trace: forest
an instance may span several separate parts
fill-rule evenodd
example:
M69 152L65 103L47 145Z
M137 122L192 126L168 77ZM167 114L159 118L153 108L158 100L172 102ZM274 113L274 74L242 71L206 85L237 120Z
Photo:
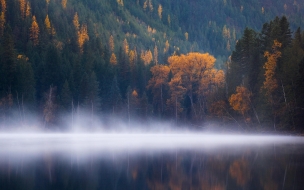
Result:
M26 125L32 118L28 115L36 115L43 126L49 128L59 125L67 114L75 115L83 113L102 118L117 117L125 121L136 120L142 121L153 120L165 120L177 124L190 124L194 127L201 127L204 123L215 122L223 126L236 125L238 129L281 131L303 131L304 105L304 34L299 27L304 26L304 3L295 1L266 1L218 0L214 1L184 0L173 1L163 0L119 0L115 1L105 0L0 0L0 123L4 128L10 125Z

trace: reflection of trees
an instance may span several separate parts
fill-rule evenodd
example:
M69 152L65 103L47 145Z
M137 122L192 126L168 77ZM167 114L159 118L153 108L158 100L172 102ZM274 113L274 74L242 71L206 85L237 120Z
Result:
M274 155L266 150L265 152L258 152L250 151L236 155L232 154L220 153L200 154L193 152L164 153L160 155L150 155L133 157L128 155L113 156L113 159L90 158L84 161L79 162L78 158L73 158L65 160L61 160L53 155L47 155L31 164L25 164L21 161L16 164L0 161L0 189L71 189L75 190L80 189L120 189L131 190L135 189L176 190L202 190L206 189L211 190L235 189L233 190L247 189L275 190L282 189L299 189L303 183L302 177L300 172L303 171L303 156L299 155L281 154Z
M250 169L248 163L248 161L244 159L239 159L241 160L235 160L230 167L229 172L232 178L236 179L238 185L243 186L247 183L250 177Z

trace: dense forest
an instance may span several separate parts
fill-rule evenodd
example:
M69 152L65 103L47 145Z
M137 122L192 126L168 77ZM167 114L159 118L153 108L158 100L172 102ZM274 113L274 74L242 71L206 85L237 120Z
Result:
M272 2L271 0L246 2L241 0L202 1L170 0L88 0L0 0L0 122L3 127L9 123L26 125L31 119L27 113L35 114L47 128L57 126L63 119L63 115L68 114L76 115L84 112L91 116L104 117L116 116L127 121L133 120L162 119L178 123L190 123L198 127L205 122L214 121L227 125L234 125L240 128L266 130L304 130L300 127L304 117L304 87L304 34L300 28L304 23L304 3L290 0Z

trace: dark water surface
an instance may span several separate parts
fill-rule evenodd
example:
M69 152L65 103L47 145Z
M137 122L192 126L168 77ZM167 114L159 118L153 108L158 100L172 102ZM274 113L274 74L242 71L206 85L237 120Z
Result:
M304 141L303 137L279 136L264 136L193 134L167 134L0 134L0 189L35 189L39 190L48 189L69 189L73 190L98 189L164 189L169 190L186 189L200 190L208 189L215 190L234 189L297 190L304 189Z

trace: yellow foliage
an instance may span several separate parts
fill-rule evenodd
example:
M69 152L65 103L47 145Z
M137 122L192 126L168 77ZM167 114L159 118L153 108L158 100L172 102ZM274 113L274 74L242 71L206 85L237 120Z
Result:
M117 0L117 2L120 6L124 6L123 0Z
M80 24L79 23L78 13L76 12L74 16L73 23L74 26L77 32L79 31Z
M151 0L147 0L149 1L149 7L151 13L153 11L153 7L152 2Z
M32 18L32 24L30 28L30 40L34 41L33 42L34 47L35 46L39 44L39 32L40 32L38 24L36 20L36 18L34 15Z
M134 68L135 66L136 53L135 50L131 50L129 53L129 61L131 68Z
M1 12L0 17L0 36L3 36L5 24L5 13L3 12Z
M6 1L4 0L0 0L1 10L4 14L6 11Z
M144 2L143 9L146 10L147 6L147 2L148 4L147 0Z
M126 38L125 40L124 38L123 45L123 49L126 55L128 55L129 51L129 45Z
M31 15L31 11L30 13L31 9L30 4L31 3L27 2L26 7L25 16L27 17Z
M252 93L246 88L242 86L238 86L236 90L236 93L231 95L229 99L229 102L232 107L234 110L240 112L244 117L245 112L247 112L250 108L250 98L252 95Z
M44 22L46 28L49 34L51 33L51 25L48 15L47 15Z
M116 65L117 63L116 55L113 53L112 53L110 58L110 62L112 65Z
M272 47L272 53L266 51L263 56L267 58L267 62L265 63L263 67L265 70L264 77L265 75L265 80L262 87L266 92L266 94L271 102L271 94L277 89L278 85L277 81L275 77L275 72L277 64L277 60L280 56L281 58L281 52L277 49L280 48L282 44L276 40L274 40L274 43Z
M161 4L159 4L158 9L158 15L161 20L162 18L162 12L163 10Z
M82 51L83 47L83 46L85 42L89 40L89 36L88 34L87 27L86 25L82 25L79 31L78 32L78 43L81 53L83 50Z
M25 17L25 13L26 5L27 5L25 0L19 0L20 8L21 18L24 19Z
M153 59L152 52L149 50L145 51L142 51L141 55L141 59L142 59L145 65L146 65L150 64Z
M63 9L66 9L67 4L67 0L62 0L61 4L62 4Z

